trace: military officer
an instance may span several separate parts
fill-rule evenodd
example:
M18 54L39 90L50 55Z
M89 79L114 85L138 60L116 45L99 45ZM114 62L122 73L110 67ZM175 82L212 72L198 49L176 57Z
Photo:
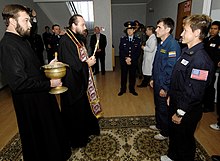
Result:
M138 38L134 36L135 29L135 25L134 22L130 21L127 22L123 24L126 28L126 36L125 36L120 39L119 52L120 61L121 69L121 88L119 94L118 92L118 96L119 96L123 95L126 91L127 77L128 72L129 74L129 92L136 96L138 95L135 90L136 75L136 71L138 62L138 58L140 54L141 48L141 40Z

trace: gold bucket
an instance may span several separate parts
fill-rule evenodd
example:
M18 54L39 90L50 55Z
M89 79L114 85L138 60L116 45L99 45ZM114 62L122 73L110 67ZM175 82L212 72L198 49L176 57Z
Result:
M66 67L70 65L65 64L61 62L54 62L54 63L42 66L44 69L44 70L46 77L47 77L51 79L60 79L66 75ZM59 94L64 92L68 90L68 88L63 86L60 86L52 88L49 92L51 94Z

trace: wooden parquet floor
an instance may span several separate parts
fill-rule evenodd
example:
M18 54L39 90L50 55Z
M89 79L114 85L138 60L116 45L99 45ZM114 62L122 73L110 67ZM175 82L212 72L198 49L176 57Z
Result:
M119 68L116 62L116 66L114 71L108 72L104 75L99 74L94 77L97 83L98 91L100 96L101 102L104 112L104 117L125 116L139 116L154 115L153 93L151 87L141 88L136 88L136 92L140 95L134 96L128 92L123 95L119 97L118 94L120 87L120 72ZM17 127L16 118L11 97L9 87L5 87L0 90L0 149L2 149L7 143L18 131ZM205 148L209 155L220 154L220 131L215 131L209 128L209 124L216 122L217 116L215 112L204 113L202 120L200 122L195 135L200 144ZM138 84L142 81L138 79L137 80L136 84ZM57 96L58 100L59 102L59 96Z

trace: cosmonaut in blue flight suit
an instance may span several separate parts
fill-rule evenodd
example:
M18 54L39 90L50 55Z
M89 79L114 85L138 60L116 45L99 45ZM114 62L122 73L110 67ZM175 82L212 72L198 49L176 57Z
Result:
M161 43L159 44L158 45L156 54L154 59L152 73L152 79L150 82L151 87L153 87L154 91L155 114L156 121L156 125L151 125L150 128L154 130L160 130L160 133L155 135L154 138L158 140L163 140L168 138L169 134L168 118L167 99L167 93L169 92L170 86L170 80L173 68L176 62L180 55L181 51L180 47L177 41L175 40L171 34L173 30L174 26L174 21L170 18L161 18L157 23L157 27L156 31L157 37L161 39Z
M141 40L138 38L134 36L134 31L135 33L134 26L135 28L134 23L135 22L129 21L124 24L124 25L126 28L127 35L123 37L121 37L120 41L119 50L119 54L121 70L121 88L119 94L118 92L118 96L124 95L122 94L126 92L127 76L128 72L129 74L129 92L136 96L139 95L135 92L136 72L138 61L138 57L140 56L141 46Z
M169 132L169 147L167 156L161 156L161 161L169 160L182 161L194 161L195 157L196 147L194 135L196 128L198 123L202 117L203 111L201 104L205 91L211 82L214 74L214 65L212 61L206 52L203 45L202 41L207 34L211 21L211 17L204 15L192 15L183 20L183 25L184 29L181 35L183 39L182 43L187 44L187 47L183 49L181 56L176 63L173 70L171 78L170 90L168 94L170 99L168 99L169 105L169 119L170 123Z

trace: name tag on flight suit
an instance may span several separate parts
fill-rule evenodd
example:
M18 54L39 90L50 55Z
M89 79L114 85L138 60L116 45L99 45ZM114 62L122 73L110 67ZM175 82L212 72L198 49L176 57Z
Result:
M190 62L184 59L182 59L181 64L185 65L185 66Z
M212 43L211 42L210 47L215 47L217 45Z

